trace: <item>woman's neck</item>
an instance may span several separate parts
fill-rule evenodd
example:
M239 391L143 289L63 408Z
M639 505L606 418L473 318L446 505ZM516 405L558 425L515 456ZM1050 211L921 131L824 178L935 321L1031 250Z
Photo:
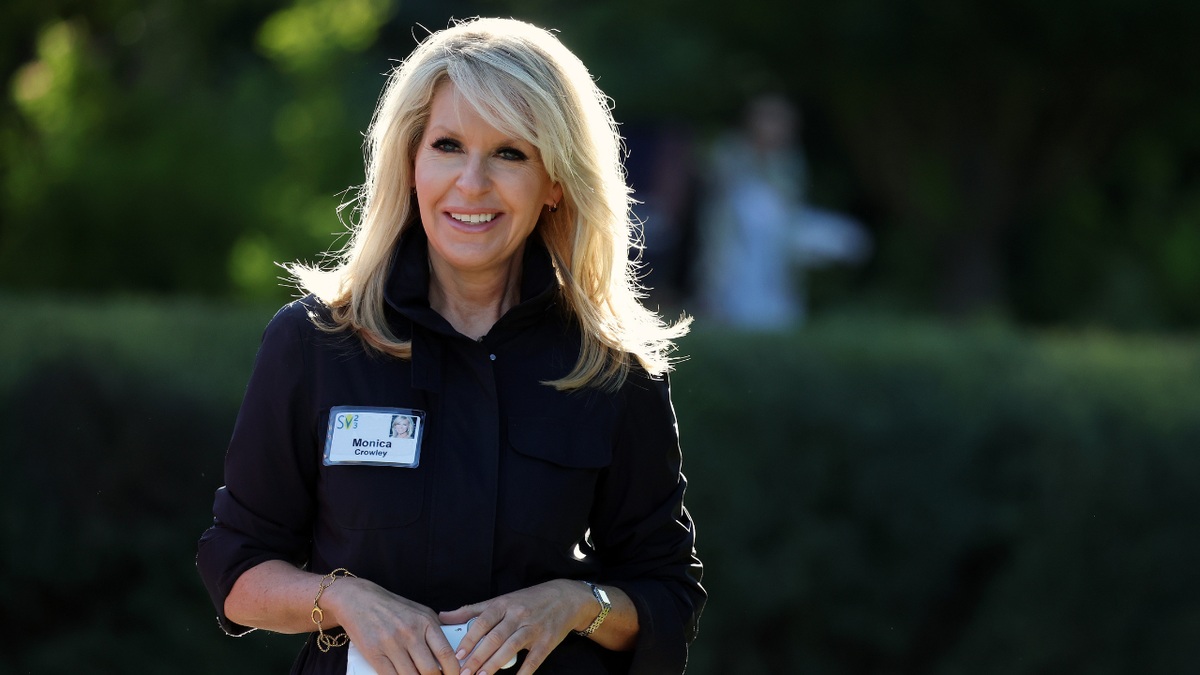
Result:
M472 339L478 340L488 333L493 325L510 309L519 302L523 249L519 248L506 264L497 268L464 271L453 268L450 264L430 250L430 274L429 297L430 306L450 323L455 330Z

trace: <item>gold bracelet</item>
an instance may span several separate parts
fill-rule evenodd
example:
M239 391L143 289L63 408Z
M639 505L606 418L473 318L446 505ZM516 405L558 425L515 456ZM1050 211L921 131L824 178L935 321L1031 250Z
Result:
M338 568L323 577L320 583L320 587L316 595L311 613L312 621L316 624L318 632L317 645L321 652L327 652L332 648L342 647L348 643L349 637L344 632L336 637L325 635L322 629L323 612L318 604L323 592L339 578L344 577L358 577L344 568Z

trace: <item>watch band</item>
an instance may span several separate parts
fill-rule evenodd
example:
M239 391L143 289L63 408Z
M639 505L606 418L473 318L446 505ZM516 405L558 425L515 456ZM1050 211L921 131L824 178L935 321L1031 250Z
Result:
M601 610L595 620L583 631L573 631L578 635L586 637L592 634L602 623L612 607L606 592L599 586L587 581L581 581L585 584L590 587L595 597L601 606Z

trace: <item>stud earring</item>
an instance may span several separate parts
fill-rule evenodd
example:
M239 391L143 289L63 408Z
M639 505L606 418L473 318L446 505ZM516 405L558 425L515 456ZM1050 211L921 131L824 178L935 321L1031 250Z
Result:
M551 204L548 210L552 213L557 211L558 210L557 203L553 203L555 204Z

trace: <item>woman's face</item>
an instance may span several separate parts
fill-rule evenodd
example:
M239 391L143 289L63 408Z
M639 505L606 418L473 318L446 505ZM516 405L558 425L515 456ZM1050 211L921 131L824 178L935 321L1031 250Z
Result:
M401 416L396 418L393 424L393 436L403 436L408 433L410 426L409 417Z
M522 140L511 137L487 123L459 93L453 83L445 83L438 88L432 101L429 121L414 160L415 183L421 218L430 243L430 254L437 269L438 257L459 274L501 270L509 263L532 231L544 206L557 203L561 196L561 189L551 181L534 146Z

